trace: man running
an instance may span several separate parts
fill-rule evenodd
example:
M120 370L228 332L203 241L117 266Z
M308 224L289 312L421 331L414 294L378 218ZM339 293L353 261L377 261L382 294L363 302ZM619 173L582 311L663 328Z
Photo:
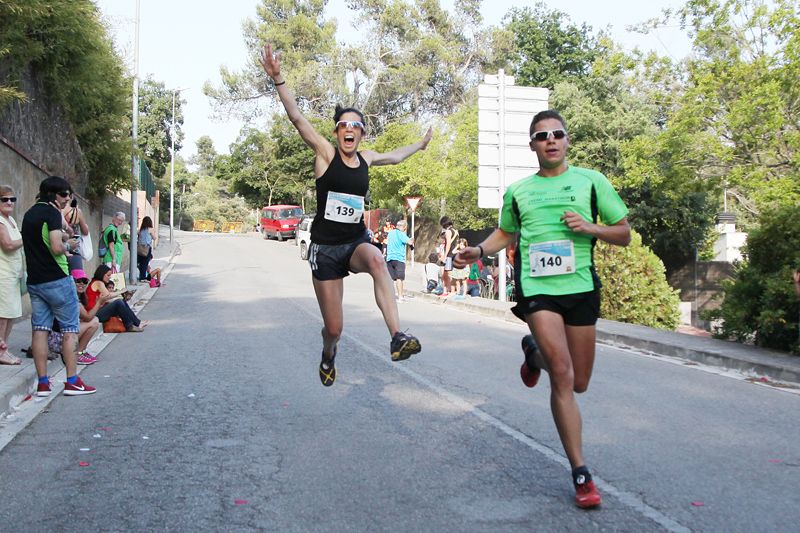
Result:
M518 238L515 271L518 303L511 311L528 324L531 334L521 339L526 361L521 366L521 377L526 386L535 387L542 369L548 372L551 386L551 409L561 441L571 466L577 505L584 508L600 506L601 497L585 464L582 452L582 421L575 394L587 391L595 357L595 326L600 307L600 281L593 266L593 249L597 239L625 247L630 241L630 228L627 221L628 210L608 180L600 172L568 165L566 155L569 142L565 121L556 111L548 110L535 114L530 127L530 147L538 157L540 168L538 173L509 186L505 192L500 227L479 245L465 249L454 259L457 267L504 249ZM605 225L597 225L598 217Z
M305 142L315 153L314 170L316 177L317 213L312 224L309 260L312 271L312 281L324 323L322 331L323 348L318 376L324 386L331 386L337 377L334 362L343 326L343 278L352 273L367 272L372 276L376 301L391 335L390 352L393 361L405 360L422 349L418 338L400 331L399 316L391 280L382 252L371 244L363 219L365 199L369 189L369 167L373 165L386 165L399 163L418 151L426 148L432 136L431 128L420 141L384 154L367 150L359 152L358 147L365 132L364 117L358 109L337 107L333 119L337 146L333 145L312 127L311 123L301 114L294 97L281 74L280 54L273 54L272 45L266 44L260 59L264 71L272 80L289 118Z

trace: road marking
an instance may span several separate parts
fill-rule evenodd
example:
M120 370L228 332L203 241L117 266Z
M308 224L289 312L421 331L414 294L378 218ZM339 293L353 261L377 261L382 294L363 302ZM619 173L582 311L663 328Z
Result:
M341 336L362 347L366 352L380 360L392 368L404 373L415 382L433 391L449 402L462 409L533 450L543 455L548 459L560 465L570 472L570 465L566 458L551 448L544 445L479 408L457 395L430 381L401 363L391 362L387 353L376 349L351 334L343 332ZM640 498L634 494L617 488L593 474L593 479L598 487L604 492L612 496L628 507L650 519L669 531L684 533L689 533L691 530L647 504ZM312 318L319 324L324 325L321 316L297 304L296 307Z

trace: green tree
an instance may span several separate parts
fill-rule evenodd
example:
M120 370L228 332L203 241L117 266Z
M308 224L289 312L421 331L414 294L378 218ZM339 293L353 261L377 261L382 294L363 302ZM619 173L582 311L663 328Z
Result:
M0 40L4 63L9 67L6 79L5 102L20 98L19 78L23 70L29 67L35 76L42 80L49 98L64 110L67 119L72 125L83 154L87 177L87 194L94 199L102 198L107 191L114 191L130 185L130 153L128 110L130 106L130 88L124 76L122 62L114 52L112 43L100 19L96 5L89 0L0 0Z
M170 152L172 139L170 133L172 127L173 111L172 103L173 93L165 88L165 84L148 77L141 83L139 97L138 143L143 157L147 162L154 176L163 176L167 170L171 160ZM176 152L181 149L184 136L182 127L183 123L182 101L179 97L175 97L175 148Z
M653 252L642 244L642 238L634 230L631 242L627 247L615 246L599 241L595 250L595 264L603 285L601 292L601 316L606 319L670 330L675 329L679 323L679 292L668 285L663 264Z
M797 223L800 218L800 206L784 206L777 211L761 214L760 226L750 231L745 251L746 261L739 266L733 279L724 284L724 297L720 308L708 314L707 319L721 319L721 324L716 332L717 336L742 341L752 341L759 346L800 353L799 329L800 303L794 292L792 273L800 267L800 230Z
M593 35L591 26L585 24L577 25L571 22L569 16L559 10L549 9L541 0L532 7L512 8L504 19L503 31L507 35L494 37L498 41L510 41L512 44L506 52L506 61L510 64L518 85L554 88L559 82L588 75L597 56L603 51L604 41Z

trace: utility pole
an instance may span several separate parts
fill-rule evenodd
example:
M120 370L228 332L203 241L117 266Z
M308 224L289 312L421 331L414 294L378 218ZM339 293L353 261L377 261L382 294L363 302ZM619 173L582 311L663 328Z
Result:
M137 279L138 273L136 257L138 234L138 215L137 200L139 180L139 159L137 154L138 146L138 123L139 55L140 13L140 0L136 0L135 29L133 88L132 133L133 150L132 165L131 206L129 221L130 231L129 246L130 244L129 279L130 284Z

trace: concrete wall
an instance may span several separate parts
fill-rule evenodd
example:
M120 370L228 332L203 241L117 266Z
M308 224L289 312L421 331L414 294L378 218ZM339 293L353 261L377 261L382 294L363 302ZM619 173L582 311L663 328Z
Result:
M710 324L706 321L701 320L698 315L704 311L716 309L720 305L722 292L722 281L733 278L735 268L733 263L721 261L701 262L691 263L670 275L668 281L671 286L679 290L681 301L691 303L691 325L709 330Z

